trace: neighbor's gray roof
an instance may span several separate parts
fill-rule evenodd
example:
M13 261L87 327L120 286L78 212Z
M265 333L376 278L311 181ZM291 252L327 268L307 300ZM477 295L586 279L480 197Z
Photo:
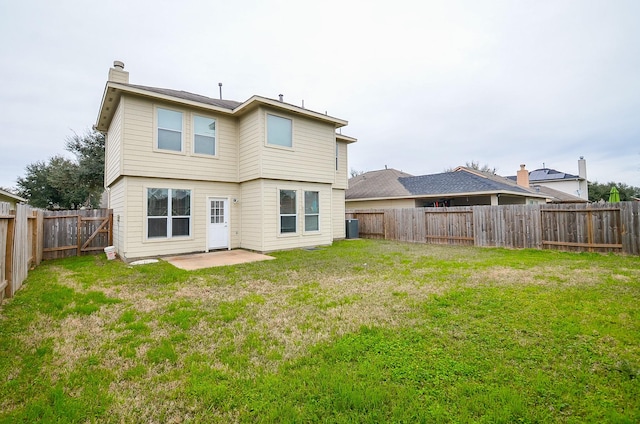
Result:
M579 176L558 171L554 169L543 168L541 169L537 169L529 172L529 180L531 183L536 182L548 181L553 180L571 180L580 179ZM506 178L513 180L517 180L517 176L510 176Z
M464 170L459 171L442 173L412 177L400 178L399 181L411 194L424 196L426 195L455 194L491 192L510 192L529 196L532 192L522 187L499 180L489 175L483 176ZM504 180L504 177L497 177Z
M207 104L232 110L241 105L243 103L238 101L217 99L184 91L138 85L130 84L122 84L130 87L165 95L196 102Z
M443 195L478 193L508 193L519 195L537 197L545 197L545 195L520 186L506 178L495 174L484 173L464 167L458 167L455 171L429 175L415 176L393 169L388 169L368 172L359 176L350 179L348 188L345 195L346 199L406 198L417 197L435 197Z
M385 170L370 171L352 178L348 182L348 188L345 194L346 199L374 198L403 197L412 195L397 179L401 177L411 177L411 174L406 173L393 169L383 169Z

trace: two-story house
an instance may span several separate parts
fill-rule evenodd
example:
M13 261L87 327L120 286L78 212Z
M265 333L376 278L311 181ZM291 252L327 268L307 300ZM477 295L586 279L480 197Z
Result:
M106 134L105 179L109 206L114 211L114 247L124 260L146 257L223 249L243 248L261 252L329 244L345 236L345 193L348 177L347 146L357 139L336 133L347 121L270 98L254 96L244 102L216 99L186 92L131 84L123 63L116 61L110 70L95 127Z

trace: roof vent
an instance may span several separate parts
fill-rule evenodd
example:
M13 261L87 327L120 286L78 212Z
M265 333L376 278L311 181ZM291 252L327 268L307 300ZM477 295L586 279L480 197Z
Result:
M282 102L283 102L283 94L279 94L279 101Z

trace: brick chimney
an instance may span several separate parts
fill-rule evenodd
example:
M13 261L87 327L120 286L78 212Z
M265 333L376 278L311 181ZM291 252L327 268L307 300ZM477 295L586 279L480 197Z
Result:
M525 168L525 164L521 164L520 166L520 170L517 171L517 184L522 187L529 188L529 173Z
M129 73L126 71L124 71L124 63L120 61L113 61L113 67L109 69L108 81L127 84L129 83Z

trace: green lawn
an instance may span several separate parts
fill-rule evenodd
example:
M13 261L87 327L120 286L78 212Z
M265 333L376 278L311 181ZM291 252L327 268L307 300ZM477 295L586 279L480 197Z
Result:
M640 423L640 258L530 250L485 249L353 240L314 250L276 251L277 260L187 272L163 262L133 267L98 256L46 262L31 272L23 289L0 309L0 423L33 422L422 422L599 422Z

